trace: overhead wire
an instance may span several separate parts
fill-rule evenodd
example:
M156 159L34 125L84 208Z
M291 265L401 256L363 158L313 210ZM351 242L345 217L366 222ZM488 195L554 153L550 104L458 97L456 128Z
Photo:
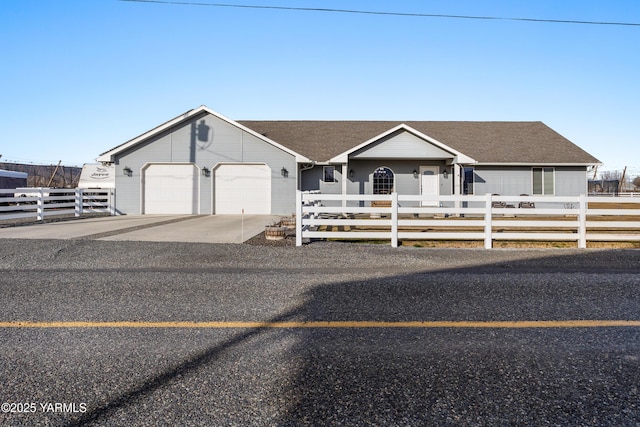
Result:
M473 20L495 20L543 23L568 24L640 27L640 23L626 22L596 21L571 20L530 18L487 16L435 14L404 12L377 11L367 10L324 8L279 6L238 4L216 3L210 3L172 0L118 0L116 1L127 2L189 6L256 9L281 10L332 13L341 13L408 17L431 18L466 19Z

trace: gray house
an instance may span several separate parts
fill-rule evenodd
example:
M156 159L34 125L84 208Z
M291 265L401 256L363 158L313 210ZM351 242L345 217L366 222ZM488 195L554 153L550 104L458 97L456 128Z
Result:
M316 121L232 121L202 105L100 155L97 161L116 164L116 207L119 212L131 214L290 214L295 211L295 193L297 189L333 194L384 194L394 191L403 194L451 195L455 194L548 195L569 196L587 193L587 169L601 162L541 122Z

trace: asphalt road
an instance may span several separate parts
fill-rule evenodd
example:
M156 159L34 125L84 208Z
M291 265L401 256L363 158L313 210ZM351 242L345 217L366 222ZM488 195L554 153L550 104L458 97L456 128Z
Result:
M106 426L169 425L282 426L318 425L638 425L640 419L640 326L597 326L600 320L640 320L640 250L478 250L391 248L387 246L316 243L301 248L177 243L3 239L0 255L0 425L95 425ZM457 322L452 326L393 327L388 325L325 327L311 322ZM520 321L555 321L555 327L518 327ZM464 327L462 321L501 322L499 327ZM224 327L228 322L268 322L262 326ZM196 322L191 326L171 327L149 322ZM593 320L589 327L570 326L573 320ZM14 322L36 322L19 328Z

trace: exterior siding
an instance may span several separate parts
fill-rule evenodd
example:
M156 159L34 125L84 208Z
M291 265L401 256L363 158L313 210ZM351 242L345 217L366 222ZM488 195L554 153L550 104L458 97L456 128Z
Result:
M508 195L506 196L525 194L533 195L533 188L532 167L506 167L502 168L494 167L475 167L475 195L481 195L489 193L493 194ZM586 194L587 188L586 167L555 167L555 196L574 196L582 194Z
M271 168L272 178L271 194L272 214L291 215L295 212L295 194L297 186L297 165L295 157L265 142L250 134L243 132L242 139L242 161L247 162L266 163ZM282 174L283 167L287 170L289 176L285 177Z
M474 179L476 180L474 184L474 191L476 195L483 195L487 193L505 195L532 194L532 173L530 167L499 168L489 167L476 167Z
M213 169L218 164L252 162L268 164L272 171L272 213L286 215L295 211L296 163L294 156L258 138L227 122L209 114L205 114L173 128L126 152L120 154L116 159L116 205L119 213L138 214L142 213L142 192L141 169L146 163L165 162L184 162L193 163L201 170L205 167L211 171L210 176L198 175L200 180L200 214L211 214L213 205ZM131 177L126 176L122 170L128 166L133 172ZM286 178L280 174L283 167L290 172Z
M451 167L447 168L443 162L432 161L396 160L352 160L349 164L347 170L353 170L353 177L347 177L347 194L373 194L373 172L380 167L387 167L394 172L394 183L395 191L401 194L420 195L420 177L414 177L413 170L419 171L421 166L440 166L440 195L453 195L453 177L451 173ZM342 184L341 165L337 165L335 174L336 182L332 183L323 183L323 166L316 166L309 170L302 172L302 181L301 190L306 191L319 191L324 194L342 194ZM446 168L449 173L448 179L444 179L442 173ZM342 202L333 202L337 207Z
M350 182L348 186L348 192L352 194L373 194L373 172L379 167L387 167L394 172L395 182L395 191L401 194L420 194L420 178L414 177L413 170L419 171L421 166L439 166L440 170L440 194L444 195L448 195L452 194L452 179L451 175L446 179L443 178L442 173L445 169L444 162L429 160L420 161L410 160L387 160L379 159L377 160L355 160L350 163L349 168L354 170L354 182Z
M406 131L403 131L393 134L352 154L351 157L355 159L369 159L373 158L384 159L405 159L409 158L416 159L426 159L424 158L437 159L452 158L453 154L449 153L434 145Z
M324 194L342 194L342 169L341 165L334 165L335 167L334 182L323 182L324 166L315 166L311 169L303 171L301 174L301 191L319 191ZM328 206L341 206L341 202L337 201L325 201L324 204ZM353 183L348 182L348 186Z
M556 173L555 176L555 193L559 196L572 196L584 194L587 194L588 190L588 181L586 168L577 168L579 167L572 168L564 167L562 168L555 168Z
M421 166L440 166L440 195L453 195L453 180L451 167L445 166L444 162L425 161L373 160L359 160L350 162L347 170L353 170L353 177L349 177L347 183L347 194L373 194L373 187L372 180L374 171L380 167L387 167L394 172L395 182L395 190L401 194L420 194L420 180L413 175L414 170L419 171ZM318 166L302 172L302 179L301 190L306 191L319 191L325 194L341 194L342 188L341 182L342 178L340 165L336 165L335 176L337 181L333 183L323 183L323 166ZM448 178L444 180L442 172L446 169L449 174Z
M347 169L353 171L353 176L347 179L347 194L373 194L372 180L373 172L377 167L386 166L394 172L395 180L395 190L400 194L420 194L420 179L413 176L413 170L419 171L420 166L440 166L440 195L453 195L454 179L452 167L446 166L444 162L429 161L371 160L352 160ZM488 193L509 196L517 196L521 194L533 195L532 167L480 167L475 168L474 194L483 195ZM587 189L586 167L555 167L555 196L574 196L586 193ZM336 164L336 183L324 183L322 179L323 175L322 166L317 166L302 173L302 190L312 190L327 194L341 194L342 187L341 180L341 166ZM442 172L446 169L449 177L444 178Z
M323 171L321 166L314 166L313 168L300 171L300 190L305 191L320 191L320 183L322 179L322 175Z
M141 166L134 169L133 166L129 166L129 163L119 162L121 163L116 162L116 175L115 179L116 193L116 200L115 202L117 214L139 214L141 207L140 200L141 202L140 181L141 178L140 171ZM132 168L133 172L131 177L125 176L123 170L125 166ZM135 165L133 162L131 165Z

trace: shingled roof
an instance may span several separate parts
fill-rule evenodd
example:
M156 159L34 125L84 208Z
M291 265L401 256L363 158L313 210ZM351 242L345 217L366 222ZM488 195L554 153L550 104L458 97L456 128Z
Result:
M242 125L314 161L324 162L398 126L404 124L474 159L480 163L494 164L499 163L552 164L599 164L598 160L541 122L463 122L441 121L249 121L237 121Z
M479 122L457 121L253 121L232 121L203 105L176 117L100 155L98 161L113 161L113 156L136 145L161 132L204 114L210 114L230 123L236 123L257 136L262 135L267 141L295 155L299 161L326 162L394 129L403 124L421 134L433 139L459 153L485 164L543 164L558 165L565 164L587 165L600 164L601 162L541 122Z

